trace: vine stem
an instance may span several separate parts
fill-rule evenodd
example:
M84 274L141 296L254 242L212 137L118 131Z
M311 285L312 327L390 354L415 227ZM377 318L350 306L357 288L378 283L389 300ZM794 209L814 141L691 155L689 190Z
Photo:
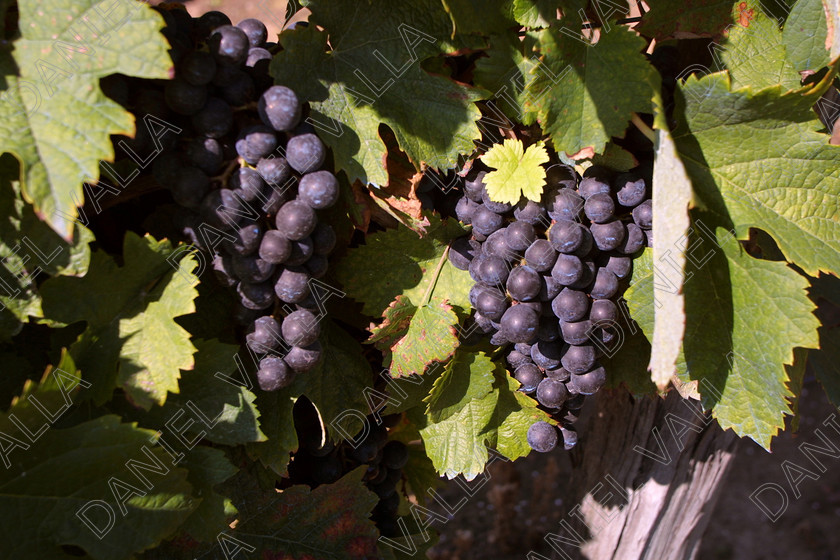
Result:
M422 307L428 304L432 292L435 286L444 263L445 263L448 256L450 245L447 245L440 259L434 272L432 280L424 295L422 300L418 308Z
M636 112L632 113L631 121L642 133L646 137L653 143L655 143L655 134L653 130L642 120Z

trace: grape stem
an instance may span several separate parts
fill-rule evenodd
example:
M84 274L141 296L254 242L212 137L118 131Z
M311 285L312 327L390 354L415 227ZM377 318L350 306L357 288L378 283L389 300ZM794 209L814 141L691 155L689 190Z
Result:
M238 158L234 158L236 159L231 160L228 165L223 171L220 175L211 178L211 181L219 181L223 185L227 184L228 179L235 169L241 166L241 163Z
M633 112L632 114L631 121L640 131L643 135L649 139L653 143L655 143L655 134L653 130L641 119L637 113Z
M425 306L429 301L433 290L439 277L442 268L448 257L450 246L447 245L438 263L429 286L424 294L423 298L418 308Z

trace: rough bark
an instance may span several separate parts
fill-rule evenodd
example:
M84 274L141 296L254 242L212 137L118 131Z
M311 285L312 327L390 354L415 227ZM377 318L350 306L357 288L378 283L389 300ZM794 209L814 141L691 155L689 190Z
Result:
M665 399L651 398L633 399L627 392L603 391L588 415L582 419L581 431L586 440L573 453L574 468L565 502L565 515L558 529L545 537L554 550L554 558L627 559L646 559L665 560L694 558L720 492L722 482L733 459L738 439L731 431L723 432L715 422L701 412L697 401L682 399L675 391Z

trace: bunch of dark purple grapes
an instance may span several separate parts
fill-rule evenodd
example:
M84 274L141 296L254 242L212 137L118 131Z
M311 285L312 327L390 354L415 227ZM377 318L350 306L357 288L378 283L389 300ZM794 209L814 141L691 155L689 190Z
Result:
M365 486L380 498L371 515L382 535L392 537L400 534L397 517L400 499L397 487L402 478L402 470L408 462L408 448L403 442L388 439L388 428L394 427L403 417L399 414L381 417L379 426L371 415L367 418L366 427L351 439L335 444L328 440L322 442L320 433L307 432L308 427L321 425L316 417L298 419L298 409L296 408L295 424L300 445L289 467L289 473L292 479L313 486L334 483L346 473L363 465L367 467L363 479Z
M614 348L622 318L617 303L631 275L632 261L651 241L652 210L647 172L640 167L617 176L602 167L588 167L580 181L574 169L560 164L549 167L541 202L522 199L516 206L491 200L482 181L486 172L472 173L464 183L464 192L455 209L459 221L472 225L472 235L457 239L450 247L449 258L455 267L468 271L475 282L469 294L476 323L495 346L512 346L506 359L523 392L535 395L537 402L559 423L559 430L547 422L536 422L528 431L528 444L541 453L553 450L561 436L565 449L571 449L578 440L573 426L586 396L596 393L605 383L607 373L597 359Z
M306 109L292 89L274 84L267 68L277 44L266 42L267 28L256 19L247 19L234 26L224 13L210 12L194 19L181 7L163 5L158 8L168 24L163 32L170 42L176 77L169 81L138 81L139 89L130 96L129 105L139 119L149 114L181 130L179 134L168 134L153 167L153 175L180 207L181 232L196 246L212 253L215 276L222 285L235 289L240 302L234 317L248 329L246 343L260 358L257 376L260 388L271 392L289 385L295 374L307 372L318 364L322 353L312 279L321 279L327 272L329 255L337 242L332 227L318 220L317 211L333 206L339 198L339 184L334 174L322 168L327 155L325 146L303 119ZM130 145L139 152L159 141L138 125L139 134Z

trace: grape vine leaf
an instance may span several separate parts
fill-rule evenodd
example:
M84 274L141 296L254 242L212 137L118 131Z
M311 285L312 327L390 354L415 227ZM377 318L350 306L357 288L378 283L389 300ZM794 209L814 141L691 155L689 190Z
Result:
M490 45L484 52L485 56L476 60L474 74L475 84L493 93L493 99L487 102L493 121L491 124L505 129L512 129L515 124L504 117L522 122L528 93L525 89L525 83L531 71L540 61L533 51L539 40L538 32L528 31L521 39L505 34L491 37Z
M669 266L663 266L661 272L670 276L671 283L677 289L659 292L658 304L654 310L654 329L651 344L652 351L650 361L651 380L662 391L676 372L675 365L679 355L686 321L682 288L686 257L686 253L680 249L689 228L689 207L692 200L692 186L684 166L677 153L676 145L667 128L661 128L656 131L655 159L653 174L653 218L656 228L653 251L653 262L662 263L667 261Z
M42 318L41 299L35 280L42 274L55 275L80 275L86 272L90 258L89 242L93 240L93 234L82 225L74 230L72 243L68 243L35 215L32 206L24 202L20 195L20 166L11 154L2 154L0 158L0 219L0 257L4 265L0 279L0 340L6 340L18 333L29 317Z
M791 412L786 399L793 396L787 385L789 381L785 365L793 363L795 347L814 348L818 346L817 328L819 324L812 312L815 308L804 292L808 282L784 263L755 259L744 252L737 241L726 229L713 225L720 219L710 214L694 211L692 232L688 241L693 250L687 260L684 288L687 319L682 351L677 364L678 375L683 382L699 381L704 407L711 410L723 429L731 428L740 436L748 436L769 450L771 438L784 426L784 415ZM625 296L633 316L650 340L653 334L653 310L660 292L675 289L650 259L645 275L645 261L636 260L641 269L634 272L633 281Z
M783 27L782 36L789 60L797 71L812 70L817 70L830 64L830 54L826 43L828 34L828 23L824 6L822 0L798 0L792 7ZM832 17L837 17L835 12Z
M692 182L699 205L726 219L740 238L746 238L750 227L762 228L774 239L787 260L795 263L811 276L822 270L840 273L840 148L827 144L827 136L815 131L823 127L812 110L813 96L794 92L784 93L780 85L756 91L747 88L731 91L726 73L717 73L698 79L691 75L684 85L679 86L675 97L679 119L673 134L678 153Z
M556 21L558 7L563 13L563 20L565 24L567 19L579 22L581 18L577 15L587 7L587 0L513 0L513 15L517 22L526 27L535 28L542 28L547 27Z
M237 364L234 359L240 345L222 343L217 340L192 339L192 343L196 348L194 368L190 371L182 371L178 383L179 391L168 395L165 403L161 406L154 406L148 411L140 410L127 403L118 410L124 418L138 422L141 426L166 431L168 421L178 425L193 422L183 430L217 444L232 445L265 441L268 437L260 430L260 413L256 405L256 395L238 381Z
M195 495L202 497L197 507L184 522L181 528L200 542L213 542L219 533L226 529L230 521L237 512L230 499L217 493L213 487L229 479L239 471L228 459L223 450L204 446L197 446L185 453L184 459L178 464L188 472L187 481L192 485Z
M542 164L547 163L550 159L542 141L525 148L521 140L517 139L505 139L502 144L496 144L481 157L483 163L494 170L485 175L484 182L490 199L497 202L515 204L519 202L522 196L537 202L541 201L546 172Z
M361 3L349 0L312 0L306 4L311 11L310 27L284 31L279 39L284 48L272 60L271 73L277 83L291 87L311 105L310 122L333 151L336 168L345 169L351 184L358 178L362 183L387 184L388 179L385 167L386 147L379 134L379 123L385 123L393 130L399 144L418 169L423 161L432 168L447 169L457 166L459 153L471 153L474 140L480 136L476 122L481 116L473 101L486 97L485 92L424 71L420 64L422 60L468 46L460 39L451 41L452 21L439 0L381 0Z
M758 6L752 15L748 26L736 25L729 32L721 57L730 74L733 90L747 85L760 88L781 84L785 91L799 88L801 78L791 57L792 51L803 46L803 35L790 32L784 35L775 19L766 15ZM823 54L828 53L822 45Z
M466 312L470 307L468 296L471 280L467 272L456 269L447 259L449 242L465 232L454 220L443 221L432 215L427 215L430 223L426 236L421 238L407 228L401 227L368 236L364 245L352 250L337 264L336 275L349 296L363 303L363 313L374 317L384 316L383 324L373 329L373 340L390 355L386 356L393 376L403 376L423 372L432 361L444 359L453 353L458 343L455 329L458 324L457 312Z
M174 467L167 451L152 444L154 432L121 423L118 416L105 415L70 428L46 430L27 444L29 448L15 455L9 468L0 470L0 485L4 489L0 499L0 536L3 540L5 553L11 557L30 558L71 558L61 549L62 544L81 547L94 560L128 560L136 553L156 545L173 534L201 501L191 496L192 489L184 469ZM155 473L137 468L142 463L156 469ZM14 406L3 419L15 413Z
M681 2L672 2L668 0L650 0L650 9L643 17L642 21L636 28L642 35L655 38L659 41L671 38L719 37L726 27L733 23L733 0L685 0ZM744 14L749 10L745 6ZM739 16L741 12L735 9Z
M144 3L122 2L115 4L106 0L57 0L47 12L39 2L19 2L19 25L21 36L0 54L0 86L5 92L0 98L0 151L13 153L21 164L21 183L23 198L34 205L36 213L67 241L72 241L76 207L81 204L83 182L94 183L99 177L100 160L112 160L114 155L110 134L133 134L134 120L131 114L106 96L99 87L99 78L115 73L148 78L168 78L172 66L167 44L160 32L163 23L160 16Z
M195 347L191 344L189 333L175 322L174 318L194 311L196 261L189 253L173 250L169 241L158 241L149 236L141 238L129 230L124 240L123 258L125 265L121 267L103 251L94 251L88 273L82 278L58 277L49 279L41 287L45 316L68 324L85 320L87 328L71 348L71 353L86 379L93 384L91 392L96 403L108 401L115 386L122 387L131 400L148 410L155 403L164 404L168 392L178 393L179 370L193 368Z
M633 154L613 142L608 142L604 151L602 154L595 154L592 158L592 164L604 167L621 172L627 172L639 165L638 161Z
M524 109L525 123L530 124L535 114L545 132L550 135L556 151L574 154L590 146L596 153L602 153L611 136L622 136L634 112L651 112L653 92L658 89L658 77L653 67L642 54L646 41L624 26L612 26L608 32L601 31L600 39L593 46L582 37L550 28L539 34L539 49L542 56L541 63L532 69L530 79L526 86L527 96Z
M427 405L426 412L434 423L442 422L463 408L465 402L482 398L492 391L494 379L494 366L492 360L483 353L459 352L446 365L441 376L436 379L433 386L426 399Z
M510 11L504 2L487 2L483 0L440 0L452 20L452 35L474 33L486 35L503 32L514 23L510 20Z
M526 438L527 430L535 421L548 420L548 415L536 407L536 402L518 391L519 383L507 374L501 366L490 361L486 356L479 355L469 363L471 376L491 368L494 377L491 391L478 398L469 398L475 394L482 394L485 385L480 381L468 390L462 387L463 394L459 403L433 398L429 404L447 404L442 411L432 409L433 414L426 414L426 424L420 430L428 454L438 472L451 479L461 474L469 481L482 472L489 458L488 446L495 448L501 454L511 460L527 455L530 451ZM438 422L433 421L433 417L443 418Z
M261 411L261 430L268 436L266 441L246 444L246 449L250 457L261 462L266 468L270 469L279 476L287 476L287 469L291 452L297 450L299 444L294 426L293 409L295 400L290 389L286 388L278 391L258 391L256 403Z
M265 557L311 558L315 560L342 560L350 558L372 558L377 556L377 529L368 516L379 499L364 487L361 480L365 470L364 466L351 471L333 484L323 484L311 491L308 486L298 485L273 493L261 491L241 505L236 504L240 511L239 522L235 530L230 531L231 535L257 549Z

